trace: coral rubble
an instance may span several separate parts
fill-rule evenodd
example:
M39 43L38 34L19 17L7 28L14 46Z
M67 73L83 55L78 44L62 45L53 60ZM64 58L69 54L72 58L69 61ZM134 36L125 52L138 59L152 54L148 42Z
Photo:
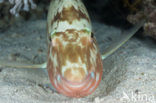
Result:
M156 0L142 0L138 5L134 5L136 6L132 8L137 8L137 7L139 4L140 8L138 8L134 14L129 14L127 18L127 20L131 23L135 24L141 20L141 19L146 18L147 20L148 21L144 24L144 28L143 26L145 32L144 33L145 35L153 37L155 40L156 38ZM134 1L138 1L140 0L136 0ZM125 0L128 1L130 0ZM130 7L132 7L131 5Z
M31 8L31 9L35 9L36 8L36 4L32 1L34 0L9 0L10 3L14 5L14 7L10 9L10 13L11 13L16 16L19 16L19 12L22 8L24 11L29 11L29 3ZM0 0L0 3L6 2L4 0Z

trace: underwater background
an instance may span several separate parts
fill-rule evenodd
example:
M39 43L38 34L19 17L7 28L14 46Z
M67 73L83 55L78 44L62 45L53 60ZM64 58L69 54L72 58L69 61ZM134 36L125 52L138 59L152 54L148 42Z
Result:
M156 18L155 20L156 12L156 0L83 0L84 3L89 13L92 22L93 30L95 36L99 46L101 53L111 44L118 40L122 37L122 33L127 30L140 21L146 17L147 20L143 27L126 43L114 53L103 61L103 75L102 80L99 86L94 93L84 98L80 98L78 99L66 97L57 93L52 91L48 88L41 86L49 81L47 76L39 69L24 69L8 68L0 67L0 103L105 103L155 103L156 101L156 41L155 43L156 35ZM28 3L26 4L21 0L0 0L0 61L4 61L9 62L13 61L31 63L42 63L46 61L47 55L46 21L49 4L51 0L28 0Z

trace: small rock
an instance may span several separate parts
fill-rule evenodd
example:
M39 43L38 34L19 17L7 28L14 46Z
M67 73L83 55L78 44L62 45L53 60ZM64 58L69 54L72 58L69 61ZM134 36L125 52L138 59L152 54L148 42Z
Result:
M38 51L38 53L42 53L43 51L43 49L39 48Z
M20 53L14 53L9 56L9 60L15 60L16 61L19 56L20 58Z

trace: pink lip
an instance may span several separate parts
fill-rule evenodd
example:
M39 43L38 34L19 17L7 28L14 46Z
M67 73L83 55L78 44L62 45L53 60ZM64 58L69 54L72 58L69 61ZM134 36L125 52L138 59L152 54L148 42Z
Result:
M75 97L77 98L86 96L90 94L95 91L95 90L99 84L101 80L102 76L102 73L93 73L93 71L91 75L91 72L86 78L86 79L81 82L71 82L66 80L61 76L58 75L57 77L51 80L52 84L56 89L59 93L63 94L70 97Z

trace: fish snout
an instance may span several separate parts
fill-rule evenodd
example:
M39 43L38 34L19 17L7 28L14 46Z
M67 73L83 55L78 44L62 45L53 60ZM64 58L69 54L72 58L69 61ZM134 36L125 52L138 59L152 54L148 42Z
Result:
M88 74L86 78L85 78L81 81L79 82L68 80L62 76L61 75L57 75L56 78L55 77L52 81L52 84L56 89L59 93L63 94L70 97L75 97L77 98L86 96L92 93L96 89L100 82L102 77L102 73L98 73L92 72Z

